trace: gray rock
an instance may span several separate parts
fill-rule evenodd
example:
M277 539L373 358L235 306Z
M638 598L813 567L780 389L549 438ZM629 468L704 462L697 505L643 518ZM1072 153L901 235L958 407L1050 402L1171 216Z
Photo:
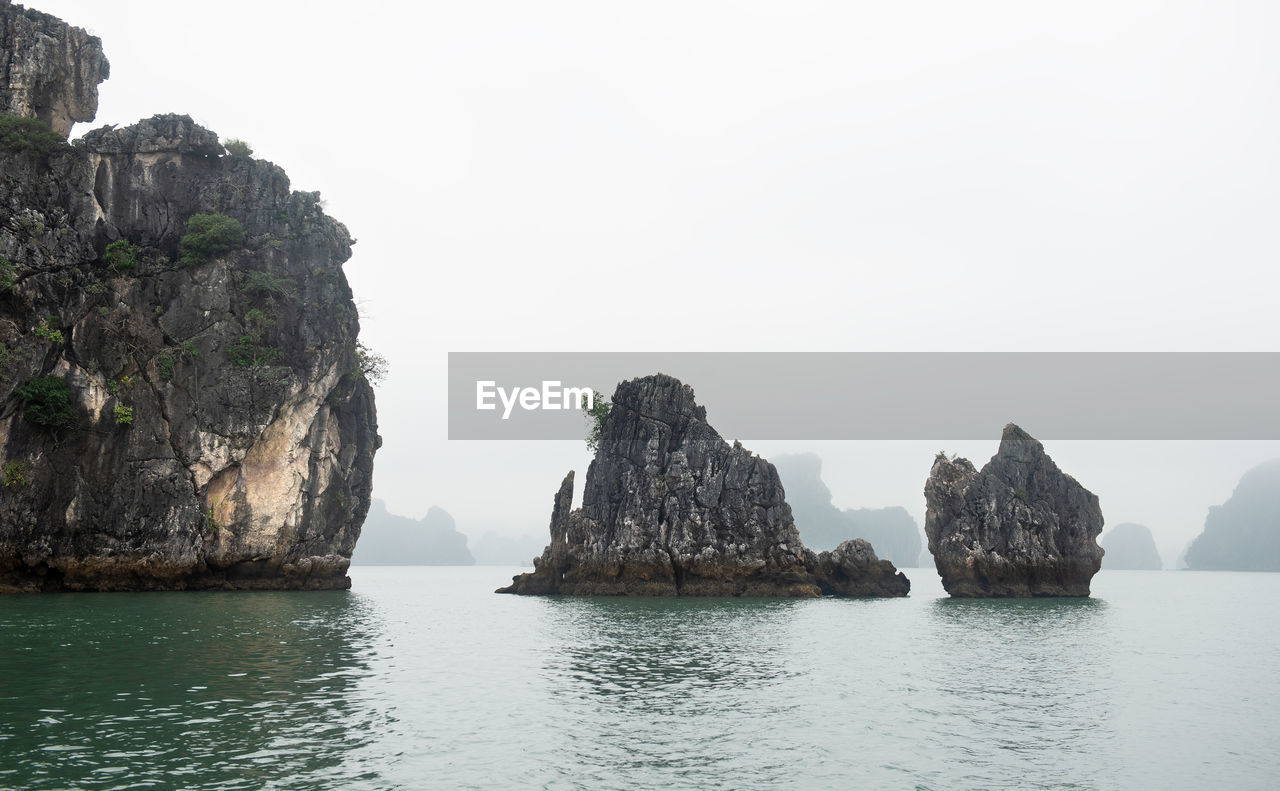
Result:
M927 508L925 530L934 561L948 594L959 597L1088 596L1091 578L1099 569L1103 553L1096 541L1104 523L1097 497L1056 467L1039 442L1011 423L1005 427L998 453L979 471L966 458L950 459L939 453L925 486Z
M158 116L131 127L89 133L86 145L45 154L0 152L0 264L13 269L13 286L0 292L3 346L0 350L0 460L5 484L0 502L0 591L225 588L341 588L351 584L345 573L370 501L373 454L379 443L372 389L359 370L357 314L341 264L350 257L351 239L342 224L323 214L317 194L293 192L283 171L265 161L209 155L216 136L182 116ZM6 51L9 61L26 64L17 84L0 85L6 96L37 95L70 74L106 75L96 40L57 50L89 58L86 64L49 60L47 42L36 53ZM229 214L248 234L244 245L197 264L178 266L179 242L196 212ZM57 427L34 423L18 390L42 375L56 377L70 387L69 420ZM107 245L119 239L137 246L135 268L112 272L101 259ZM5 2L0 8L7 47L33 15ZM85 104L67 101L69 117L86 117ZM41 102L14 105L9 107L39 115Z
M705 409L696 403L692 388L669 376L659 374L619 383L585 483L582 508L570 511L575 475L567 475L555 496L550 527L551 541L530 574L519 575L502 592L536 594L695 596L816 596L820 595L897 596L907 594L910 582L887 561L879 560L866 542L845 542L834 552L817 555L802 545L774 466L735 443L731 446L706 422Z
M1280 458L1259 465L1245 473L1231 496L1223 505L1210 507L1203 531L1186 550L1185 557L1188 568L1201 570L1280 571Z
M127 127L119 128L108 126L92 130L83 137L87 150L100 154L133 154L178 153L214 157L222 155L225 151L216 134L199 126L188 115L165 114L154 116Z
M109 64L103 53L100 39L47 14L12 4L9 0L0 0L0 113L40 119L48 123L55 132L66 139L75 121L92 121L96 113L98 100L97 86L109 76Z
M1150 531L1146 526L1133 523L1122 523L1111 528L1100 538L1099 543L1105 551L1102 567L1115 570L1162 570L1163 565L1156 546Z

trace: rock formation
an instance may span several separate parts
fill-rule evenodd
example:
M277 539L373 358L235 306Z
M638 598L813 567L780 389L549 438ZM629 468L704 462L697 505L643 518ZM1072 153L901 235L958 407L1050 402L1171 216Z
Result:
M1100 538L1099 543L1104 550L1103 568L1114 570L1162 570L1163 565L1152 535L1146 526L1133 523L1122 523L1111 528Z
M1098 571L1104 551L1095 543L1104 523L1097 497L1059 469L1037 441L1014 424L1006 425L998 452L979 472L966 458L950 459L939 453L925 486L927 509L925 531L934 561L948 594L959 597L1088 596L1091 577Z
M335 588L351 584L345 573L369 503L373 455L379 443L372 390L363 375L356 310L341 265L350 255L351 240L344 226L322 213L318 193L291 192L285 172L266 161L224 155L215 135L184 116L167 115L123 129L96 129L72 147L26 123L0 149L0 389L0 590L116 590L210 588ZM10 113L49 120L56 130L92 116L97 83L107 72L97 40L52 18L4 2L0 7L0 61L9 65L0 92Z
M97 86L109 76L109 65L99 39L52 16L11 4L10 0L0 0L0 114L40 119L65 139L76 121L92 121L96 113L98 101Z
M519 575L502 592L532 594L695 596L898 596L907 594L910 582L887 561L879 560L865 540L846 541L834 551L818 555L802 546L775 467L735 442L731 447L706 421L705 410L695 402L693 389L671 377L658 374L618 384L596 454L588 470L581 509L571 510L575 474L569 472L555 496L550 527L551 540L531 573Z
M831 492L823 481L821 457L811 453L781 455L772 459L783 483L796 525L806 546L819 551L833 549L845 540L861 538L869 542L877 552L898 567L914 566L922 548L917 523L903 507L846 509L840 510L833 505Z
M425 517L417 520L390 513L382 500L374 499L362 528L360 542L352 558L352 565L474 565L476 561L468 549L466 536L458 532L453 518L446 510L432 506Z
M1210 507L1203 531L1186 550L1186 562L1190 569L1201 570L1280 571L1280 458L1258 465L1244 474L1230 498L1223 505Z

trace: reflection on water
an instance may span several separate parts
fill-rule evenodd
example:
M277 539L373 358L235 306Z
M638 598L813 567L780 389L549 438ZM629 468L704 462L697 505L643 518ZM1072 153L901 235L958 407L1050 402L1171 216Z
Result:
M794 616L804 603L792 600L704 599L610 599L548 600L541 629L556 636L542 663L548 694L559 710L558 726L565 730L561 748L563 769L546 779L551 788L636 788L660 773L680 787L718 788L719 782L749 776L758 779L780 775L787 762L783 752L756 749L761 745L746 734L768 741L767 722L794 719L799 702L783 692L805 669L790 665L788 647L795 639Z
M886 600L574 599L497 596L491 590L516 570L357 568L352 593L124 594L0 597L0 788L316 789L338 791L445 789L806 789L897 788L929 790L1039 788L1273 789L1280 764L1274 747L1280 728L1280 634L1271 626L1280 576L1103 571L1095 580L1096 599L947 600L936 580L917 579L911 598Z
M0 678L0 787L62 788L156 787L210 788L313 787L314 777L331 774L346 754L370 736L366 727L380 716L348 698L352 682L368 670L363 658L370 638L370 614L357 597L344 593L75 594L5 598L0 614Z
M1112 787L1097 763L1113 736L1108 727L1114 692L1107 660L1112 642L1107 603L1093 598L1039 598L1031 599L941 599L930 602L928 640L920 649L925 659L921 671L933 686L933 693L912 704L913 713L926 723L930 740L952 757L951 765L933 773L934 787L943 788L958 784L989 788L1022 788L1028 785L1088 789Z
M546 614L546 628L558 634L554 652L547 657L549 680L567 690L585 693L594 705L617 706L621 710L647 714L681 714L702 695L726 689L736 690L780 683L795 673L786 667L777 645L784 639L795 601L703 600L657 600L591 599L556 601Z

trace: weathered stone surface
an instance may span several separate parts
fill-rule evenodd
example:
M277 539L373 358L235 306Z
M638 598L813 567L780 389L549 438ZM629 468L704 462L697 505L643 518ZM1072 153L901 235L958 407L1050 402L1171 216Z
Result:
M1098 540L1104 551L1103 568L1114 570L1160 570L1164 567L1150 531L1145 525L1132 523L1122 523L1111 528Z
M1256 466L1244 474L1229 499L1221 505L1210 507L1203 532L1188 546L1185 556L1187 566L1196 570L1280 571L1280 458Z
M109 76L109 65L99 39L50 15L12 4L9 0L0 0L0 113L40 119L49 124L53 130L64 137L68 136L74 122L92 120L96 114L98 101L97 86Z
M1099 569L1103 553L1096 541L1104 522L1097 497L1057 467L1038 441L1011 423L1005 427L998 453L979 471L966 459L949 459L939 453L925 486L927 508L925 530L934 561L948 594L961 597L1088 596L1091 578Z
M316 193L292 192L284 171L265 161L211 155L217 137L181 116L158 116L131 127L89 133L85 144L48 154L0 152L0 257L13 274L11 287L0 290L0 466L0 590L118 590L208 588L331 588L348 586L347 566L369 504L377 425L372 390L359 371L357 315L341 265L350 255L351 240L344 226L323 213ZM242 223L248 235L244 246L198 264L179 265L179 241L196 212L227 214ZM57 428L30 421L18 389L38 376L56 376L71 388L70 419ZM107 245L118 239L137 245L136 268L112 272L101 259ZM11 26L14 12L7 4L0 9Z
M222 155L225 151L216 134L199 126L188 115L164 114L154 116L127 127L119 128L108 126L92 130L84 135L85 144L91 150L100 154L126 154L179 153L214 157Z
M574 473L565 477L556 495L550 528L551 540L530 574L519 575L501 592L539 594L690 596L898 596L907 594L910 582L887 561L879 560L866 542L846 542L834 553L815 554L802 545L775 468L735 442L731 447L706 421L705 410L694 401L693 389L660 373L618 384L596 456L588 469L581 509L571 511Z

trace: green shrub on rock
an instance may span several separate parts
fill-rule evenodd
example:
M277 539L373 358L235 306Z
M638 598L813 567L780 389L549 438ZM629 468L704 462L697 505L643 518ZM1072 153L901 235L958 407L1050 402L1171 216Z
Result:
M39 376L33 378L25 385L19 388L15 392L25 405L24 413L27 419L41 426L51 428L61 426L71 419L71 394L69 386L65 380L56 376Z
M230 138L223 144L229 155L236 157L249 157L253 155L253 150L251 146L243 140L235 138Z
M202 263L243 246L247 236L242 225L238 220L223 214L196 213L188 220L187 231L180 241L180 262L184 265L193 265Z
M67 146L66 141L52 130L46 122L37 119L8 115L0 115L0 150L12 153L32 152L47 155Z
M132 271L137 269L138 257L141 252L141 247L122 239L107 245L101 259L102 263L109 269L116 272Z

